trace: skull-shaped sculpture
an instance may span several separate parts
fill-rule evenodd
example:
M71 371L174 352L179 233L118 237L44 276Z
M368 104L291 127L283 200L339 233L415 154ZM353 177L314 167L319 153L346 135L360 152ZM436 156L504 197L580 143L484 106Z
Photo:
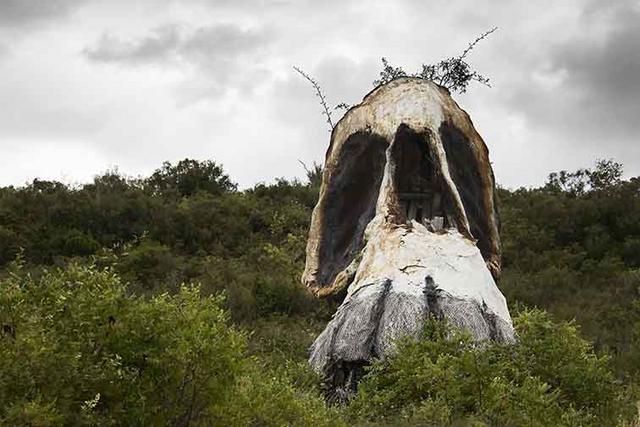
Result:
M333 318L311 348L310 364L322 374L333 397L341 401L354 391L363 367L375 358L382 357L398 336L419 334L428 316L433 315L470 332L478 340L512 341L514 334L506 301L494 282L500 275L499 219L495 203L495 184L486 146L467 115L454 101L447 90L431 82L416 78L400 78L378 87L366 96L362 103L350 109L334 128L326 158L319 200L312 217L303 282L318 296L346 296Z

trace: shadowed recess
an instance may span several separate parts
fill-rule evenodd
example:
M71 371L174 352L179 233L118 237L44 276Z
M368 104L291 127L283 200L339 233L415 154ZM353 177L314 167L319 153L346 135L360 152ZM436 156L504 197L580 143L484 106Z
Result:
M469 222L471 234L477 239L477 245L486 260L491 256L491 218L486 217L489 213L486 208L487 202L485 198L487 193L482 177L482 170L483 166L479 164L479 157L473 150L471 143L462 131L452 123L444 121L441 125L439 130L440 136L446 155L450 174L461 198ZM498 219L497 213L493 213Z
M350 136L341 147L335 169L337 172L327 187L326 206L321 227L323 231L320 246L319 265L323 267L319 273L320 283L331 283L335 278L336 274L348 266L363 246L363 236L365 228L374 216L376 203L386 161L385 153L388 143L382 136L366 132L357 132Z
M430 138L429 133L417 133L405 124L401 124L396 132L393 148L393 157L395 165L394 178L395 188L400 206L401 222L406 222L414 220L426 226L432 231L436 231L455 226L446 191L444 191L442 181L430 150L429 142Z

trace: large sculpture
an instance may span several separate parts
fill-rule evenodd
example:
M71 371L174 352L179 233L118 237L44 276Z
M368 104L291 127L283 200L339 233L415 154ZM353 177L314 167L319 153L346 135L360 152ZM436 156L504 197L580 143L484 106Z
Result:
M350 109L334 128L326 158L319 199L312 216L303 282L316 296L345 298L333 318L311 348L310 363L325 379L331 398L343 401L354 391L364 366L387 352L399 336L419 334L427 317L433 315L470 332L478 340L512 341L514 334L506 301L496 285L501 269L500 259L499 218L495 203L495 184L486 146L467 115L456 103L445 88L420 78L399 78L376 88L358 105Z

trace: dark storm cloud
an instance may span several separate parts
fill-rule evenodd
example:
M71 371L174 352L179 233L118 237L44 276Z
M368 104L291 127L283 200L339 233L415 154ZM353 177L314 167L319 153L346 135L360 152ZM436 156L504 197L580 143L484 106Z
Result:
M599 143L605 141L609 145L627 145L630 138L636 139L640 128L640 52L640 7L637 2L629 0L617 2L593 2L582 11L580 22L582 33L551 48L546 66L541 69L541 73L561 81L551 91L531 82L515 89L512 104L529 115L535 122L583 137L585 143ZM603 35L594 37L593 29L599 27Z
M70 13L75 7L79 6L84 2L81 0L0 0L0 27L13 27L40 22L56 18L62 17Z

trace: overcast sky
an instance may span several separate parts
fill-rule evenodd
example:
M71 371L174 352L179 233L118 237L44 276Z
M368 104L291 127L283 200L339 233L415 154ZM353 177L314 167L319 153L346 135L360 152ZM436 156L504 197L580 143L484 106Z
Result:
M597 158L614 158L624 164L626 177L640 175L640 0L595 1L417 0L378 1L365 0L0 0L0 185L22 185L36 177L80 184L113 167L130 176L147 175L166 160L176 161L185 157L219 161L241 188L282 177L303 176L299 161L322 162L330 135L311 87L291 69L296 64L320 81L331 103L359 103L379 74L381 56L411 72L419 69L420 64L459 54L475 36L496 25L500 29L477 47L468 59L473 67L491 79L492 89L472 84L467 94L454 97L469 114L488 145L498 182L509 188L542 184L550 171L591 166Z

